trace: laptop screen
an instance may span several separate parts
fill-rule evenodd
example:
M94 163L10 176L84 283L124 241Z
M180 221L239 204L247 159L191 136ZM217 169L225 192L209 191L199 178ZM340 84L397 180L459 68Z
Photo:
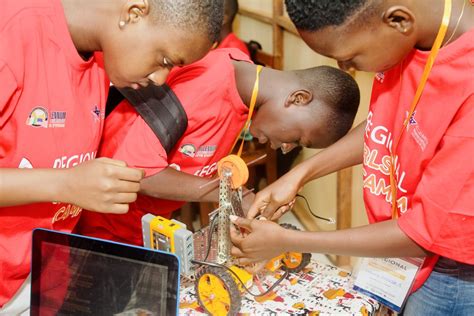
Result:
M31 315L174 315L177 311L179 280L179 266L177 258L171 254L90 238L44 230L35 230L33 240Z

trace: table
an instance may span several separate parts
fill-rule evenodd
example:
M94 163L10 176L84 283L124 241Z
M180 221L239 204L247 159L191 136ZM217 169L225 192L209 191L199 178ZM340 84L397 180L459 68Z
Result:
M265 297L256 300L247 293L242 299L241 315L360 315L374 315L379 308L379 304L371 298L358 293L352 289L353 279L350 273L331 265L325 264L312 260L304 270L298 273L291 273L275 290ZM194 288L194 283L188 281L181 284L179 315L206 315L197 303ZM284 272L279 271L264 276L261 280L265 289L275 282ZM259 292L255 285L251 291Z

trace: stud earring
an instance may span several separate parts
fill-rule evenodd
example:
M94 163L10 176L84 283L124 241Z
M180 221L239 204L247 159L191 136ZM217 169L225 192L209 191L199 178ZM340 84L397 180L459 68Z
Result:
M119 23L119 27L122 28L126 25L125 21L120 21Z

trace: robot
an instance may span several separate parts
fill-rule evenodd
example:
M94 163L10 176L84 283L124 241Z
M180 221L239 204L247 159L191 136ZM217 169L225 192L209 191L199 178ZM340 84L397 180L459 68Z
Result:
M246 164L239 156L229 155L221 160L218 164L219 186L219 208L210 214L210 224L194 234L186 229L186 225L175 220L170 220L150 214L145 215L142 220L145 247L174 253L180 258L182 277L194 281L196 294L199 304L209 315L237 315L241 307L242 295L252 287L254 276L235 263L230 254L231 243L230 236L230 215L245 216L242 207L242 187L248 179L248 169ZM272 272L282 269L286 275L291 272L299 272L310 262L311 254L307 253L291 253L282 254L266 263L265 269ZM281 224L284 228L296 229L293 225ZM274 288L275 284L267 292ZM264 294L254 295L259 296Z

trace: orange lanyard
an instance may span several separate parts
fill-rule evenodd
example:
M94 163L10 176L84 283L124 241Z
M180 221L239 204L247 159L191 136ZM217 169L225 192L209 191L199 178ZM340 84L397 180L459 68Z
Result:
M419 101L436 58L446 34L450 19L452 6L452 0L445 0L444 10L442 22L428 58L419 84L416 91L415 96L411 104L410 110L406 118L403 123L403 127L397 140L393 144L391 152L390 177L392 212L392 218L398 218L399 215L397 209L397 185L398 187L395 171L396 153L398 145L413 114Z
M237 136L233 144L231 151L232 152L236 145L240 136L242 135L242 141L239 148L237 155L238 156L240 157L242 153L246 135L249 133L249 128L251 120L255 107L259 90L259 80L260 74L263 68L263 66L259 65L257 65L256 70L256 77L251 97L251 101L250 101L248 117L246 122L242 130Z

